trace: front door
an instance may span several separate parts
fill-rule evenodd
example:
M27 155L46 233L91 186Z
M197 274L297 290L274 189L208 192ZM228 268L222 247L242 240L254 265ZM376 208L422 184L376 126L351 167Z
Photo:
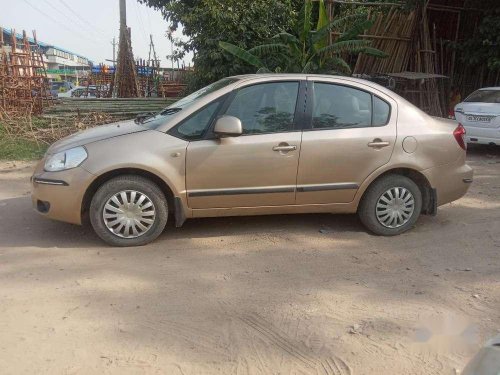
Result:
M374 92L359 85L348 86L327 80L321 81L309 81L308 91L312 91L312 95L308 95L310 120L310 128L304 129L297 181L297 204L347 203L352 201L361 183L378 168L389 162L396 139L396 104L382 93Z
M186 172L186 182L189 206L194 209L289 205L294 204L297 172L301 141L301 132L294 120L299 92L299 81L278 81L250 85L238 89L227 108L220 113L237 117L242 121L243 135L236 137L206 139L190 142L187 149Z

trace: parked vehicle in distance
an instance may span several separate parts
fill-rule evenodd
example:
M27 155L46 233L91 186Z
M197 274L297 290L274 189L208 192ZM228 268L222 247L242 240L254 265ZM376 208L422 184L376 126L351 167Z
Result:
M494 145L500 145L500 87L481 88L470 95L462 102L455 106L455 114L456 120L464 126L467 132L466 139L467 143L474 143Z
M74 86L71 82L63 81L52 81L50 84L50 93L52 97L57 98L58 98L59 94L59 93L63 93L73 88Z
M60 98L96 98L96 87L94 86L84 87L86 86L77 86L63 93L59 93L58 96Z
M451 120L432 118L393 92L372 82L347 77L295 74L264 74L231 77L216 82L176 102L154 116L102 126L72 135L53 144L34 172L32 198L35 210L47 217L77 224L87 215L96 233L107 243L117 246L143 245L157 238L163 230L170 213L174 217L176 226L181 226L186 219L202 217L324 212L329 213L357 213L365 226L377 235L397 235L413 227L420 214L436 214L437 207L463 197L472 181L473 172L465 162L464 128Z

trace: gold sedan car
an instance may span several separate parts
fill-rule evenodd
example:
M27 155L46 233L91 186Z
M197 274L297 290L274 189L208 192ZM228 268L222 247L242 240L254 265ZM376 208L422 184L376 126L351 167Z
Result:
M95 231L104 241L115 246L134 246L146 244L161 235L170 213L177 227L189 218L297 213L358 213L361 221L371 232L380 235L397 235L413 227L420 214L436 215L437 207L462 197L472 182L472 171L466 162L465 128L454 122L429 116L390 90L368 81L344 77L314 75L266 74L229 77L210 85L176 102L155 116L112 124L77 133L53 144L37 167L32 179L33 187L32 199L35 210L50 218L80 225L87 215Z

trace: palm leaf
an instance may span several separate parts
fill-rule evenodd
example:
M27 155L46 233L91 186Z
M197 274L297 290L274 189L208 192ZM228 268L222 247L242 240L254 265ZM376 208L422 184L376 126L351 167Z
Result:
M326 7L324 1L325 0L320 0L319 3L318 20L316 28L316 30L319 30L327 26L329 22ZM327 34L326 36L315 43L315 47L316 49L320 49L327 46L328 45L328 41L329 39Z
M265 44L254 47L247 51L249 53L256 56L262 56L266 55L277 54L285 52L285 53L288 52L289 48L287 45L280 43L272 43L270 44Z
M277 34L270 39L273 40L280 40L283 44L287 44L289 48L289 52L293 57L291 58L299 58L302 54L300 43L299 39L295 36L291 34L284 32Z
M370 41L357 39L358 40L352 40L337 42L334 43L317 51L318 55L324 55L330 53L337 53L335 54L346 52L360 52L360 49L370 46Z
M357 39L359 35L363 33L365 31L371 28L374 22L371 20L366 19L364 20L358 20L360 21L354 23L352 27L340 36L336 41L338 42L348 40Z
M310 73L315 72L318 68L317 64L316 63L313 59L309 59L309 60L305 65L303 68L301 73Z
M387 53L376 48L370 47L364 47L358 52L363 53L374 57L385 58L389 56Z
M273 40L279 40L283 43L288 43L297 44L299 43L299 39L294 35L284 32L282 32L275 35L270 39Z
M219 44L220 47L234 56L249 64L258 68L265 68L264 64L260 60L258 57L239 47L233 44L226 42L220 41Z
M298 32L300 42L304 44L309 37L311 29L312 7L312 0L306 0L303 7L299 13Z
M352 72L350 67L349 65L343 58L335 56L336 57L329 58L326 63L330 68L337 68L338 71L349 74Z
M312 41L316 43L329 35L329 34L333 29L340 28L346 24L350 24L360 19L366 19L366 15L362 14L354 14L356 15L351 15L339 18L336 19L320 29L318 29L312 33Z

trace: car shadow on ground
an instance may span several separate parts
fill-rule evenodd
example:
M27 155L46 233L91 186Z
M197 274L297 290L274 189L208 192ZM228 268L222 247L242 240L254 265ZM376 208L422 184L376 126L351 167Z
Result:
M278 232L306 232L327 234L345 232L357 232L365 230L356 215L310 214L247 216L194 219L187 220L181 228L175 228L174 218L170 217L165 230L158 240L167 241L171 239L207 238ZM15 247L33 246L43 248L59 247L64 248L93 248L106 246L93 231L89 223L82 226L47 219L32 210L30 197L20 197L0 201L1 208L0 219L0 237L2 246Z
M467 150L467 157L475 159L476 157L485 158L486 160L490 158L500 158L500 146L471 144L469 142Z

